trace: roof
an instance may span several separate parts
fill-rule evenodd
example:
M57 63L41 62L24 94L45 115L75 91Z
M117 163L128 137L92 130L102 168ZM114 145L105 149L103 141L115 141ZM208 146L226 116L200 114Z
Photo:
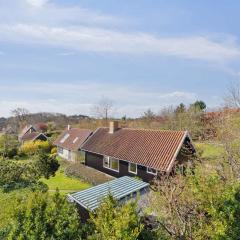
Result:
M36 130L34 126L32 125L26 125L22 130L20 134L19 135L20 138L24 138L22 137L32 128L36 133Z
M38 139L38 136L42 135L47 138L43 133L35 132L31 132L33 133L28 133L22 136L21 140L24 141L32 141L36 139L37 137Z
M127 177L129 176L126 176L119 178L96 186L88 189L84 190L71 194L68 195L69 199L76 202L77 203L86 209L92 211L96 209L100 205L102 200L109 195L109 193L117 200L121 200L127 197L132 195L134 193L139 192L148 188L149 184L135 178Z
M171 131L157 130L135 129L122 128L111 134L108 128L98 128L95 132L84 144L82 147L82 150L102 155L113 157L121 160L125 160L130 162L149 167L154 168L161 171L169 171L173 162L175 159L187 135L188 135L186 131Z
M54 145L61 147L65 149L72 150L78 150L81 146L87 139L92 133L92 131L87 129L85 129L71 128L70 130L66 130L62 132L58 138L54 141ZM63 138L66 138L64 142L63 139ZM67 137L65 136L70 135Z

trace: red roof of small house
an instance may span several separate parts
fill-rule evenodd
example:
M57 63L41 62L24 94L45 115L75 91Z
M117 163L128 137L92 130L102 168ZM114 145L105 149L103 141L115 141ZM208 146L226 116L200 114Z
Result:
M92 133L92 131L87 129L85 129L71 128L71 129L63 131L58 138L54 141L54 145L61 147L65 149L72 150L76 150L80 149L81 145L85 142Z
M125 128L119 129L113 133L109 133L109 128L98 128L94 133L83 145L81 149L85 151L108 156L127 161L162 171L170 171L177 155L180 150L182 145L188 134L186 131L173 131L155 130L137 129L133 129Z
M28 133L24 135L21 137L21 141L33 141L37 139L38 137L42 135L47 139L47 138L43 133L35 132L31 132L33 133Z
M22 130L20 134L19 135L20 138L24 138L22 137L32 128L34 132L37 132L35 127L32 125L26 125Z

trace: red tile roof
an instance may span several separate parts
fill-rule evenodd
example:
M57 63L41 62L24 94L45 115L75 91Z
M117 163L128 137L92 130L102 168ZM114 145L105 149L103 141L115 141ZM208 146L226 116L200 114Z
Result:
M82 146L82 150L108 156L114 157L118 159L124 160L160 170L161 171L169 171L174 160L183 142L187 135L187 131L172 131L154 130L128 129L126 128L120 129L113 133L114 134L109 133L109 128L98 128L95 132Z
M54 145L61 147L68 150L78 150L81 146L87 139L92 133L92 131L87 129L85 129L71 128L70 130L66 130L62 132L58 138L54 141ZM62 142L60 141L67 135L65 134L69 134L69 137L64 140L66 141Z
M47 140L47 138L44 134L37 132L33 132L31 133L27 133L21 137L21 141L32 141L36 139L39 135L42 135L46 137Z

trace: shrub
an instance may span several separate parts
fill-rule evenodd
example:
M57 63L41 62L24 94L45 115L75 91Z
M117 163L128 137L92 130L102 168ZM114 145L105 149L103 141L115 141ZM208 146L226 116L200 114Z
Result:
M94 224L95 233L87 239L107 239L118 240L122 239L129 240L133 240L137 239L143 228L143 226L140 222L140 220L137 209L137 201L130 201L122 205L110 195L105 199L104 199L100 206L94 214L90 214L90 222Z
M1 136L0 137L0 155L4 158L13 158L16 154L17 156L18 146L18 142L16 137L11 135L5 134Z
M52 155L57 154L57 149L58 148L54 147L51 149L51 153Z
M69 165L65 170L65 174L70 177L74 177L79 178L84 181L89 183L93 185L97 185L108 181L113 179L113 177L109 176L94 169L88 167L80 163L76 163Z
M60 239L65 240L70 239L74 240L77 239L81 239L81 228L79 220L77 211L73 205L67 202L65 196L60 196L59 191L56 191L55 195L51 198L48 194L44 194L41 192L37 192L30 196L26 204L20 206L16 208L12 225L10 226L10 230L8 234L8 239Z
M26 142L22 145L20 149L21 153L28 155L32 155L37 154L42 152L47 153L49 153L51 150L51 146L49 142L48 141L44 141L38 140L36 141L30 141Z

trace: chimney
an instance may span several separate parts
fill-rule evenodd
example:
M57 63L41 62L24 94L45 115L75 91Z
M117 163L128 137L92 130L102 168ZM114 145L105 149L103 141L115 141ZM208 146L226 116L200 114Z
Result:
M109 125L109 133L112 134L116 131L118 130L118 121L111 121Z
M71 125L68 124L67 129L68 130L72 129L71 128Z

